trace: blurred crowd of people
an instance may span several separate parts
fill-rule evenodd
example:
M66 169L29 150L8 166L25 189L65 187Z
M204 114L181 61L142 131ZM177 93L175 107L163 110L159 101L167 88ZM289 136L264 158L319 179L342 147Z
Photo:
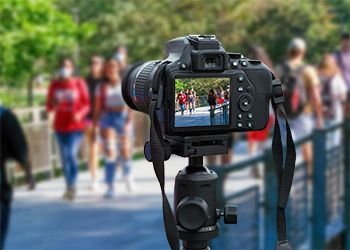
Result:
M296 37L290 41L286 49L286 56L284 61L275 65L263 47L256 45L250 47L247 57L251 59L256 59L260 60L271 69L276 77L282 80L285 99L285 108L289 121L293 135L294 140L299 140L308 136L312 133L315 128L321 128L341 123L346 115L349 116L350 108L350 38L348 33L341 34L339 48L333 48L336 50L326 53L316 65L306 63L307 59L307 41L301 38ZM265 129L261 131L252 131L247 133L248 149L250 155L254 155L262 151L266 148L273 122L275 118L270 107L270 119ZM309 176L311 176L313 163L312 147L312 143L304 143L301 147L303 158L306 163ZM340 130L335 130L329 138L328 146L332 147L340 145L342 139ZM221 164L229 164L232 160L232 152L227 155L221 156ZM218 164L215 156L208 156L208 164ZM286 131L285 122L280 118L281 131ZM239 135L235 133L232 137L232 143L236 140ZM254 168L253 176L261 176L254 171L258 168ZM284 143L285 138L282 139Z
M128 64L128 55L126 47L120 46L112 57L107 58L97 55L91 57L89 68L89 74L85 77L77 76L72 58L65 58L61 61L57 76L52 81L49 87L46 106L48 112L53 113L53 126L60 151L61 161L66 184L63 198L69 201L73 201L77 193L78 159L79 149L84 138L85 145L88 149L88 163L91 174L91 187L94 191L99 188L98 168L101 151L103 151L106 188L105 197L112 198L115 194L114 184L115 180L116 167L121 166L127 188L131 193L136 189L132 173L133 113L125 103L122 96L121 83L122 75ZM284 85L285 107L289 120L294 139L298 140L311 134L314 128L320 128L341 122L350 110L350 39L349 34L342 34L340 41L340 47L324 55L317 65L306 64L307 42L301 38L293 38L288 45L285 60L275 66L262 46L252 46L247 57L260 60L272 70L277 78L281 79ZM27 147L23 133L17 120L9 110L0 107L1 135L1 219L1 241L3 242L6 232L11 196L11 189L7 179L5 165L7 159L14 159L23 164L32 188L34 184L31 174ZM259 151L264 150L267 144L274 117L271 112L269 122L265 130L247 133L249 154L253 155ZM189 89L188 93L180 92L177 98L183 115L188 109L191 115L196 109L195 103L196 93L194 89ZM311 143L306 143L301 146L303 157L307 165L308 174L312 174L313 157ZM332 133L331 142L332 146L341 144L341 135L339 130ZM232 162L232 151L228 154L220 156L222 165ZM207 98L209 105L216 105L216 101L210 95L215 95L213 89ZM217 164L216 156L208 156L207 161L208 165ZM228 92L220 91L223 101L227 98ZM285 124L281 121L281 129L285 131ZM232 137L232 145L236 136ZM9 138L12 134L16 138ZM19 132L13 133L16 128Z
M131 193L135 187L131 172L132 142L133 135L132 130L133 114L123 100L121 86L122 75L127 66L127 51L125 47L119 47L114 55L110 58L106 59L98 55L91 56L88 75L85 79L76 75L72 59L66 58L61 61L57 76L52 82L49 87L46 105L47 111L54 114L53 125L61 156L61 161L66 182L66 189L63 195L63 199L72 200L76 197L78 166L78 154L81 143L84 137L88 151L88 163L92 179L91 188L95 190L99 188L98 164L99 160L99 148L103 150L105 170L105 181L107 185L106 198L112 198L114 194L114 183L116 166L120 165L123 170L123 175L128 189Z

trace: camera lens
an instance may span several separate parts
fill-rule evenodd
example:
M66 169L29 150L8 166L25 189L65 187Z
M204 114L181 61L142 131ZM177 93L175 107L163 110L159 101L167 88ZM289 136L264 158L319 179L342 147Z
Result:
M122 91L123 97L128 106L137 111L142 111L140 112L148 113L148 109L149 103L151 99L150 90L152 86L153 74L159 64L159 61L150 61L143 63L144 62L134 64L128 69L124 75L122 82Z

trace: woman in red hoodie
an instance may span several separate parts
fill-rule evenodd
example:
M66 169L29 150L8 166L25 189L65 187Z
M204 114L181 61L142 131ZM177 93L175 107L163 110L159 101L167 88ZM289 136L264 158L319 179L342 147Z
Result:
M78 171L78 166L77 155L83 135L84 124L84 120L90 109L89 104L89 96L88 91L84 82L81 78L73 77L74 67L73 61L67 58L61 61L58 79L52 81L48 90L47 105L47 112L54 112L54 129L59 146L61 155L61 160L66 181L67 188L63 196L64 199L73 200L76 194L76 182Z

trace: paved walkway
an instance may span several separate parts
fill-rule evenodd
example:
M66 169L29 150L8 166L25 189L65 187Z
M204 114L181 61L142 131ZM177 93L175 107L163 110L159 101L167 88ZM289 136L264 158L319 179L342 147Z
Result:
M210 113L210 106L206 106L202 107L197 107L195 113L190 114L189 111L183 115L181 115L181 112L176 112L175 117L175 126L183 127L196 126L209 126L213 124L211 124ZM218 109L214 118L214 124L219 125L226 125L224 124L223 123L223 117L222 113L218 113Z
M96 192L89 190L89 174L85 172L79 175L78 198L72 203L63 201L61 197L64 187L64 182L62 178L55 179L39 183L35 191L29 192L23 187L17 188L15 192L10 229L7 242L6 249L63 249L67 250L74 249L168 249L162 219L160 190L154 174L152 165L144 160L134 161L134 169L137 185L137 190L132 196L127 193L124 182L118 177L116 183L117 194L115 199L107 200L103 198L104 187L102 185L100 191ZM173 156L170 160L166 162L166 189L169 194L170 201L172 201L174 180L176 173L187 164L187 159ZM245 171L228 180L226 187L231 191L237 191L254 183L250 177L249 172ZM240 158L236 156L236 161Z

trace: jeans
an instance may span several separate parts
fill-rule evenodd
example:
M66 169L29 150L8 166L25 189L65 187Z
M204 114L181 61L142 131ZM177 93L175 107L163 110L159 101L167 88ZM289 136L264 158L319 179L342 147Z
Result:
M110 128L114 129L117 135L117 138L121 136L128 136L132 141L133 137L131 130L126 133L124 129L127 121L127 114L124 112L106 112L101 115L100 126L102 128ZM120 154L116 159L107 157L105 159L105 180L108 185L113 185L116 170L116 166L120 164L123 170L123 176L125 177L129 175L131 171L131 159L126 159ZM119 151L126 145L122 145L120 140L118 144L116 141L111 141L109 146L115 153L117 149Z
M118 135L119 136L127 135L124 130L124 127L126 123L127 119L127 113L125 112L104 112L101 116L100 122L100 126L102 129L105 128L114 128L116 132Z
M2 202L1 200L0 207L1 218L0 225L1 223L0 234L0 249L3 249L4 247L6 236L8 229L9 221L10 217L10 213L11 205L10 201L6 202Z
M106 160L105 165L105 179L107 184L109 185L113 185L115 176L116 166L120 164L121 164L123 172L123 176L124 178L130 175L131 169L131 160L129 159L124 159L123 157L119 156L116 161L110 161Z
M72 132L56 132L56 137L59 145L61 157L61 161L63 165L63 169L67 186L70 187L75 187L78 171L78 164L77 155L82 139L83 135L81 131L74 131Z

